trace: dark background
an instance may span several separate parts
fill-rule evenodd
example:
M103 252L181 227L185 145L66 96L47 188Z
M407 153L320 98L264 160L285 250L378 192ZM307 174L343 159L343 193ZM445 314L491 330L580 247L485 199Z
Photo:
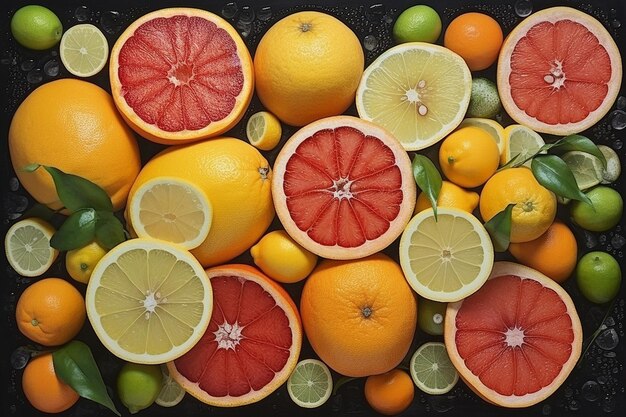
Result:
M460 381L450 393L442 396L427 395L416 389L414 404L402 415L413 415L526 416L622 415L626 409L624 366L626 355L623 341L610 351L591 341L591 336L604 320L605 328L598 339L615 334L624 340L625 284L616 300L611 305L592 305L580 295L572 278L563 285L575 301L584 329L585 347L589 347L574 372L555 394L540 404L526 409L517 410L492 407L477 397ZM369 34L378 38L378 46L371 51L366 50L366 66L380 53L393 45L391 29L398 14L408 7L421 3L428 4L440 13L444 29L452 18L464 11L480 11L490 14L500 22L506 35L522 19L515 14L515 0L500 1L488 0L389 1L371 2L317 0L254 2L246 0L234 2L238 11L228 21L240 30L252 54L263 33L276 21L294 11L314 9L332 14L350 26L361 40ZM70 77L61 64L59 76L53 77L43 75L41 82L31 84L28 80L48 61L55 58L58 47L42 52L29 51L16 44L11 37L9 25L13 11L29 2L0 0L0 190L1 194L0 231L2 237L21 214L33 206L33 201L16 181L9 159L6 139L11 116L25 96L40 84L58 78ZM140 414L148 416L201 415L231 416L256 415L292 416L297 415L340 415L371 416L376 415L365 402L363 395L363 378L347 382L322 408L308 410L297 407L291 400L284 385L264 400L256 404L232 409L221 409L204 405L188 395L176 408L164 408L154 405ZM12 355L18 347L33 344L17 330L14 316L15 306L20 294L33 280L20 277L8 265L4 256L0 260L0 416L45 416L32 408L21 392L21 369L15 369ZM112 1L36 1L52 10L60 17L65 29L78 23L74 13L79 6L86 6L90 13L87 21L103 30L111 46L126 26L146 12L168 6L185 6L202 8L221 15L228 1ZM626 49L626 12L623 0L567 1L536 1L531 1L534 11L556 5L567 5L589 13L601 21L613 35L623 54ZM559 216L570 224L579 242L579 256L591 250L603 250L611 253L624 265L623 247L614 247L615 237L626 234L624 220L613 230L602 234L586 232L572 225L562 207ZM118 402L114 389L115 379L122 362L109 353L99 342L87 324L77 338L89 343L113 399L124 416L129 412ZM610 112L605 119L584 134L599 144L613 145L626 139L626 131L612 129ZM82 399L63 416L114 416L111 412L88 400ZM242 121L228 134L245 140L245 123L250 115L263 108L255 97ZM418 329L409 356L425 341L442 341L442 337L430 336ZM139 138L143 160L163 147ZM62 255L45 275L67 277ZM110 91L106 67L101 73L88 79ZM287 285L287 289L297 303L302 283ZM316 357L305 339L301 358ZM495 81L493 68L472 74L486 76ZM295 129L283 125L283 143ZM624 173L618 183L611 185L624 194ZM397 242L385 251L397 259ZM272 163L279 148L263 154ZM235 261L250 263L251 257L246 252ZM265 21L258 17L270 7L271 17ZM252 11L256 17L251 24L242 23ZM626 149L619 148L622 164L626 164ZM504 114L501 122L505 126L513 122ZM276 219L271 228L281 227ZM85 287L73 282L83 293ZM335 384L341 375L333 374ZM347 113L357 114L352 107Z

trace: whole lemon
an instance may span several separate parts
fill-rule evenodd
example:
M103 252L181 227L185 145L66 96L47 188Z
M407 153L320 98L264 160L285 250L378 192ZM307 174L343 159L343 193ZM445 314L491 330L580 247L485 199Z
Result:
M479 196L476 192L470 191L460 187L455 184L448 181L442 181L442 185L438 196L437 203L437 207L450 207L459 209L467 212L472 213L478 205L479 200ZM425 193L420 193L417 199L414 213L417 213L432 207L430 201Z
M85 284L88 283L94 268L98 261L108 252L95 241L80 248L68 251L66 254L66 261L65 259L66 268L70 276L75 280Z
M316 265L318 257L301 246L296 242L283 230L277 230L268 233L255 245L250 250L254 262L264 272L269 276L277 281L285 283L292 283L297 282L307 277Z
M592 203L592 205L582 201L573 201L570 205L570 213L575 223L584 229L597 232L607 231L617 225L622 217L623 211L623 199L619 192L612 188L607 186L597 186L586 192L585 193Z

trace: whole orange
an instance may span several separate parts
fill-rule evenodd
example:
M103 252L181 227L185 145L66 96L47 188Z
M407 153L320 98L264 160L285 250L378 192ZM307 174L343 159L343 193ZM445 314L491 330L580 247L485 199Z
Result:
M257 47L254 58L255 81L256 91L263 105L283 122L295 126L302 126L320 118L341 114L351 105L354 100L364 67L364 56L360 41L351 29L342 22L334 17L318 11L304 11L289 15L276 23L264 34Z
M52 357L52 353L45 353L31 359L25 367L22 377L22 388L27 399L33 407L40 411L47 413L59 413L68 409L78 401L80 395L68 385L59 379L55 372Z
M140 169L141 164L138 146L132 130L126 125L118 113L111 97L105 90L89 82L73 79L61 79L44 84L28 95L18 108L11 122L8 139L11 159L15 171L22 185L37 201L55 210L64 207L60 201L50 174L42 168L32 172L24 172L24 167L31 164L38 164L56 167L64 172L86 178L103 188L111 198L115 209L121 209L125 204L129 190Z
M498 22L494 19L486 14L475 12L468 12L460 15L451 21L446 30L444 36L444 46L455 52L465 60L470 70L477 71L485 69L491 66L496 60L503 42L503 32Z
M545 233L533 240L527 242L515 243L510 243L509 250L516 260L525 265L537 270L557 282L561 283L570 277L576 266L577 262L577 253L578 247L575 236L568 226L562 222L557 220L552 223Z
M58 278L46 278L32 284L21 294L16 307L16 319L19 330L30 339L45 346L54 346L63 344L73 339L83 326L86 316L86 312L84 298L76 288L65 280Z
M347 261L323 260L308 277L301 294L300 311L305 333L314 350L326 364L340 374L357 377L379 374L391 370L401 362L410 347L416 327L417 311L417 301L398 264L386 255L380 253L364 258Z
M414 384L408 373L400 369L394 369L385 373L376 375L369 376L366 380L364 388L364 392L366 400L371 407L380 414L389 415L395 415L400 413L409 407L414 397Z

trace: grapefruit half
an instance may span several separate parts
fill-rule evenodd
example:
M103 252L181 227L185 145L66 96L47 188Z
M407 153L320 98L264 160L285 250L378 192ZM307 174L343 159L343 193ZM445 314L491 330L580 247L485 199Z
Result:
M240 120L251 99L253 91L253 77L252 60L247 48L237 31L227 22L218 16L207 11L191 8L167 8L148 13L131 24L118 39L112 49L110 59L110 78L112 94L117 108L130 126L145 138L164 144L188 142L214 136L227 131Z
M356 259L378 252L394 241L402 232L412 215L416 199L416 184L412 174L411 161L399 141L384 129L370 122L351 116L335 116L316 121L297 131L285 144L276 158L272 180L272 194L277 215L290 236L306 249L322 257L332 259Z
M571 298L559 284L533 269L512 262L496 262L489 279L479 290L464 300L448 304L445 317L444 336L450 359L465 382L479 395L486 400L497 405L514 408L531 406L547 398L563 383L574 367L581 354L582 342L582 330L580 321Z
M536 12L521 22L506 38L500 52L497 70L497 83L503 107L514 120L538 132L563 136L583 131L595 124L609 111L620 90L622 75L622 65L619 50L611 36L599 21L585 13L569 7L553 7Z
M302 329L299 313L293 301L282 287L253 267L245 265L233 264L206 269L213 289L214 307L209 327L198 343L184 355L167 364L171 377L193 396L207 404L224 407L240 406L258 401L269 395L286 381L297 364L302 340Z

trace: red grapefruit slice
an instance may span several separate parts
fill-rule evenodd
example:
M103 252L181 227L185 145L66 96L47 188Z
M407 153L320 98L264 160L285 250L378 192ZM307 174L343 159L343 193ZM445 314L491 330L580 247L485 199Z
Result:
M253 73L251 57L245 44L235 29L227 22L218 16L207 11L190 8L168 8L149 13L132 23L121 35L112 49L110 59L110 76L112 95L119 111L132 128L145 138L164 144L188 142L214 136L227 131L241 119L251 99L253 91Z
M506 38L500 52L497 71L498 90L505 110L517 122L539 132L557 135L566 135L580 132L594 125L609 111L619 93L622 76L622 65L619 50L611 36L601 23L589 15L570 7L553 7L536 12L521 22Z
M496 262L489 280L475 293L463 300L448 305L445 317L445 343L451 360L462 378L475 392L488 401L504 407L525 407L538 403L550 395L563 383L574 367L581 354L582 342L582 330L580 321L571 298L559 284L533 269L512 262Z
M256 402L269 395L286 381L297 364L301 346L302 330L299 314L293 301L282 287L253 267L245 265L232 264L211 268L206 270L212 286L214 307L209 327L198 343L188 352L168 365L170 374L188 393L207 404L224 407L232 407Z
M277 214L284 227L291 237L308 250L322 257L332 259L354 259L364 257L384 249L400 235L412 215L416 199L416 185L412 175L411 161L399 141L385 130L374 124L352 116L335 116L316 121L297 131L284 145L276 159L272 181L272 194Z

